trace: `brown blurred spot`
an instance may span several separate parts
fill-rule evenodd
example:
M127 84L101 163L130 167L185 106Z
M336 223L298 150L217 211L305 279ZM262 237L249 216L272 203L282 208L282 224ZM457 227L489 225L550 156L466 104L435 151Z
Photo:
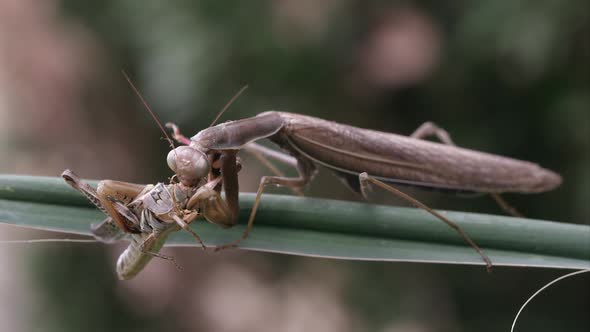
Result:
M439 60L441 43L439 32L431 18L417 9L406 8L404 9L389 9L382 13L376 21L363 42L359 53L358 66L360 74L360 78L371 86L394 87L412 85L425 79L431 74Z
M126 99L116 98L122 94L116 91L126 89L123 79L114 89L110 80L116 79L114 75L104 75L110 72L119 72L109 68L105 50L96 36L82 25L60 15L59 5L57 1L5 0L0 2L0 119L0 153L11 158L2 158L0 168L2 172L48 175L57 175L65 168L76 169L82 177L116 177L132 181L141 169L137 165L144 158L137 158L142 152L141 136L133 124Z

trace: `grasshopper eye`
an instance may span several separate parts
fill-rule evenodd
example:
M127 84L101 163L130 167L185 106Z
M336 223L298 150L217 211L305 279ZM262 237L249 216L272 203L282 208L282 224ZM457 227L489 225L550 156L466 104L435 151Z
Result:
M176 173L182 184L189 186L194 186L204 177L208 174L210 167L207 157L203 152L188 146L180 146L169 152L167 158L167 162L170 169Z

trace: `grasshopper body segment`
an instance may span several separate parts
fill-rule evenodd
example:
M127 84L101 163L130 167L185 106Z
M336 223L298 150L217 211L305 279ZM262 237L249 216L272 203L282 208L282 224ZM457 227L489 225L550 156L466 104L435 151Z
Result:
M127 280L134 277L145 268L146 265L151 261L153 257L160 257L159 252L165 243L170 234L181 229L176 223L165 223L161 221L151 212L144 209L141 213L141 222L144 226L145 232L138 234L130 234L129 236L131 241L129 245L118 258L116 266L117 275L120 280Z

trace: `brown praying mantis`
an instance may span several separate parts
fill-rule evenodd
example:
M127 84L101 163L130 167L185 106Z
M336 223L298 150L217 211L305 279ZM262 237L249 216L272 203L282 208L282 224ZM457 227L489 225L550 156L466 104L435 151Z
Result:
M307 185L317 173L316 165L324 166L343 179L350 188L366 197L371 185L375 185L434 215L458 232L462 238L480 254L488 269L492 267L492 262L461 228L443 215L397 189L393 185L407 185L453 191L483 193L490 193L502 207L511 212L515 211L500 198L499 194L507 192L534 193L552 190L561 183L561 176L533 163L457 147L446 131L429 122L422 125L409 137L350 126L313 117L290 113L269 111L250 118L222 123L205 129L189 139L181 134L177 126L170 123L166 125L173 130L173 137L184 146L177 147L168 154L168 165L177 175L180 182L188 187L197 181L199 168L214 156L222 165L208 166L211 170L219 169L226 195L226 205L219 205L227 218L218 221L226 227L237 223L238 199L237 173L234 167L236 153L243 148L293 166L298 172L298 177L262 176L246 228L241 238L217 249L234 246L247 237L251 230L264 188L269 185L283 186L298 190ZM282 153L259 145L254 142L265 138L269 139L289 154ZM436 136L443 144L424 140L428 136Z

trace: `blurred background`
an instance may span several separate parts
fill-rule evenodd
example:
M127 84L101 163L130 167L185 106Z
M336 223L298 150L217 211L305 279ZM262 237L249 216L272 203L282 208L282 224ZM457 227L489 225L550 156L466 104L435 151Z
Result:
M449 1L278 0L274 1L66 1L0 0L0 173L56 176L69 167L85 178L114 179L141 183L164 181L170 174L164 161L168 148L159 130L121 76L121 69L127 70L162 121L175 121L189 137L208 125L231 96L246 83L250 87L221 120L247 118L269 109L312 115L352 125L408 135L424 121L433 121L450 132L458 145L536 162L563 175L565 182L557 191L536 195L507 195L507 199L531 218L590 224L590 5L585 0ZM194 249L164 249L186 268L181 273L165 261L154 260L134 281L116 281L113 264L125 245L60 244L0 245L0 322L3 331L152 331L171 330L220 331L507 331L518 308L535 290L566 271L537 269L498 268L490 275L479 267L392 263L351 262L239 251L205 255ZM518 331L590 331L590 276L583 275L559 283L531 303L520 318ZM409 191L436 208L502 214L489 197L471 199ZM358 200L331 173L323 170L306 191L306 196ZM244 165L240 178L242 191L254 191L261 175L269 173L257 160L242 153ZM1 239L49 237L2 225ZM402 204L383 195L375 200L380 203Z

